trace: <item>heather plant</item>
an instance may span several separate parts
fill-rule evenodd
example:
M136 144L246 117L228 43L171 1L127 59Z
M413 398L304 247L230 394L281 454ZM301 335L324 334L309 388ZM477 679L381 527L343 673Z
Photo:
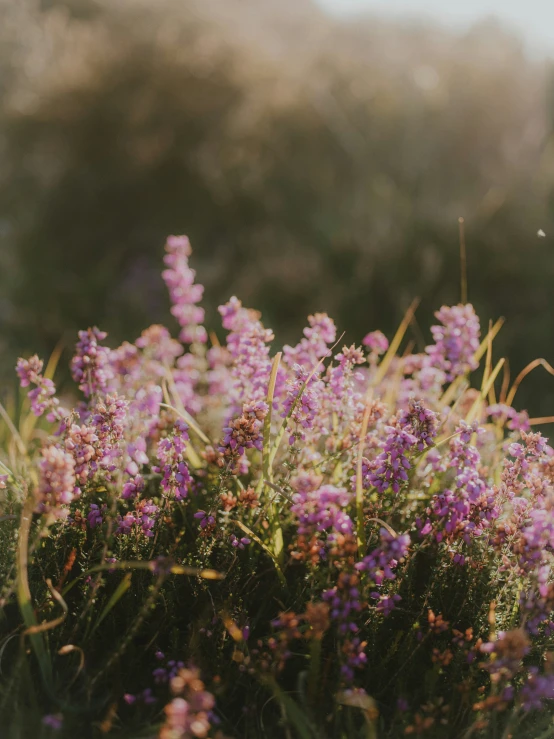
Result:
M493 363L493 342L502 322L483 332L473 307L466 303L439 309L426 350L416 354L406 335L416 308L411 306L394 337L371 329L360 345L345 343L329 315L314 313L298 343L273 351L274 336L258 314L233 297L219 309L227 338L222 344L207 329L187 237L167 238L164 277L179 327L177 340L161 324L148 327L136 341L110 348L106 333L95 326L79 332L71 367L75 389L59 394L54 383L55 357L46 365L36 356L17 362L22 397L2 412L0 555L1 578L0 725L6 737L157 737L167 739L216 737L389 738L413 735L440 738L554 737L551 703L554 697L554 450L535 428L541 421L513 408L517 390L535 362L512 381L502 359Z

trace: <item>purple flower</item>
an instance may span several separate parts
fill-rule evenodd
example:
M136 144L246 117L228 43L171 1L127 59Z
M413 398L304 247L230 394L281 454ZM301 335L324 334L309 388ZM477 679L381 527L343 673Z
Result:
M445 541L452 542L459 539L469 544L473 538L481 536L500 515L497 492L488 487L480 472L481 458L478 449L469 442L474 433L480 434L481 430L476 424L469 426L462 420L456 430L458 435L451 440L449 454L446 460L446 469L450 470L454 476L453 485L434 495L426 512L425 521L420 516L416 522L422 536L426 536L433 531L437 542ZM465 558L461 555L454 559L458 564L464 564Z
M389 347L389 343L384 334L381 331L377 330L367 334L362 341L363 345L368 347L371 351L377 355L385 353Z
M80 389L87 398L93 395L106 393L109 385L114 376L113 370L110 360L110 350L99 343L106 338L107 334L94 326L86 331L78 331L79 340L76 346L76 353L71 362L71 369L73 378L78 384Z
M473 357L479 346L480 327L479 320L471 304L460 305L450 307L444 306L434 315L441 323L431 328L435 343L425 348L432 366L444 371L446 375L446 380L451 381L457 377L477 368L477 363Z
M291 421L301 429L309 429L313 427L316 416L320 411L325 386L316 372L310 377L311 373L298 363L293 366L294 377L289 379L286 384L286 394L283 405L282 417L286 417L292 410ZM298 436L304 438L303 431L299 431ZM291 438L291 445L295 440L295 434Z
M523 707L525 711L536 710L540 710L544 708L544 702L554 700L554 674L540 674L537 667L530 667L528 676L521 690L521 698Z
M91 528L95 528L101 525L103 521L103 514L106 509L106 505L103 505L101 509L97 504L91 504L89 512L87 518L88 523Z
M57 731L62 729L63 725L63 715L60 713L56 714L49 714L42 717L42 724L52 729Z
M153 529L156 521L159 509L151 500L143 500L137 502L134 511L129 511L122 517L118 516L118 528L116 533L119 535L129 535L135 531L149 538L153 537L154 533Z
M264 400L244 403L242 415L238 418L231 420L223 430L224 434L219 450L230 465L234 469L246 450L254 448L261 451L263 447L263 423L268 411L268 405Z
M135 498L140 495L144 488L144 480L141 475L137 475L125 483L123 487L122 494L122 498L127 499L131 499Z
M315 536L320 543L320 556L325 556L325 539L330 543L336 540L336 535L350 535L353 531L353 523L350 517L344 510L350 503L352 499L352 494L343 488L338 488L331 485L325 485L314 490L309 487L304 487L294 494L294 502L291 508L291 512L297 521L298 536L309 539Z
M424 406L422 401L410 399L408 410L402 411L399 417L399 425L409 429L416 439L416 444L417 448L420 452L433 445L433 441L437 432L437 414Z
M235 548L243 549L251 543L251 540L247 537L237 538L233 533L230 537L231 545Z
M202 324L204 320L204 310L196 304L202 300L204 286L194 283L196 272L189 267L188 259L191 253L190 243L186 236L168 236L166 243L166 254L164 261L168 268L161 274L169 290L172 306L171 311L181 327L180 337L181 341L188 344L197 343L206 343L208 334Z
M394 580L396 576L394 572L399 560L407 556L411 542L409 534L395 535L384 528L380 529L380 545L355 565L356 570L366 573L368 579L379 587L386 580Z
M168 495L173 496L178 500L184 500L188 495L192 480L185 458L186 446L188 440L187 425L180 419L176 420L172 436L161 439L158 445L157 455L161 465L158 469L162 474L161 488Z
M36 385L33 389L28 392L28 396L31 403L31 408L35 416L39 417L46 411L48 411L47 419L51 422L55 420L60 420L65 416L65 411L59 407L59 401L55 396L56 389L52 380L46 378L42 375L43 361L39 359L37 355L33 355L29 360L19 359L16 366L16 371L20 379L20 385L24 388L30 385Z
M329 353L328 345L333 344L336 338L336 328L332 319L325 313L317 313L308 317L309 326L304 329L304 336L295 347L284 345L283 350L284 360L289 367L299 364L311 373L319 360Z
M213 515L209 514L202 510L200 510L194 514L194 518L199 520L199 524L201 529L205 529L210 528L215 525L215 519Z
M357 381L362 380L362 375L354 370L355 366L363 364L365 360L362 350L354 345L347 347L343 347L342 351L335 356L337 364L329 367L327 371L327 389L326 396L329 413L336 413L340 419L351 420L362 400L362 393L354 388Z
M39 464L39 483L37 493L38 511L44 513L52 513L57 517L64 517L68 514L65 508L73 499L75 494L75 463L73 457L58 446L53 445L44 448L41 453L42 457Z
M418 443L418 439L411 431L409 426L402 427L398 422L394 425L386 426L387 435L383 448L383 452L369 463L366 479L369 484L374 486L380 493L384 493L390 486L394 493L398 493L401 487L408 479L407 471L412 467L409 457Z
M227 348L232 361L230 369L231 385L229 392L229 411L231 416L239 412L245 402L256 402L264 400L266 396L271 368L268 343L273 340L273 332L263 327L257 312L243 308L241 302L234 296L226 305L218 307L223 319L223 326L230 331L227 340Z
M365 653L366 642L362 642L359 637L359 628L353 620L362 609L362 605L359 588L359 578L357 574L343 571L339 574L336 586L321 593L323 601L328 604L330 618L336 623L340 639L342 643L341 648L342 655L341 676L345 682L350 683L354 678L355 669L363 667L367 662L367 657Z

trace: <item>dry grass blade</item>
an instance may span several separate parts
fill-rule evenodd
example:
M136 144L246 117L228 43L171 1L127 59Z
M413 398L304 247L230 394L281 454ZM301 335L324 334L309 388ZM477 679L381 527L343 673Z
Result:
M538 358L529 363L517 376L506 398L506 404L511 406L512 404L518 389L522 381L531 371L540 366L541 366L550 374L554 376L554 369L544 358Z
M76 680L84 668L85 662L85 655L83 650L79 647L72 644L69 644L62 647L58 650L58 654L63 656L64 655L76 652L79 654L79 664L77 670L75 674L69 683L64 687L67 691Z
M61 607L63 611L62 615L59 617L50 621L40 624L32 625L23 631L23 635L28 635L41 633L55 628L63 623L67 616L68 612L68 607L60 593L54 588L50 579L46 579L46 583L51 594Z
M0 414L5 422L18 448L20 453L25 457L27 452L26 447L17 429L13 423L7 412L2 404L0 402Z
M265 420L264 418L263 438L262 463L263 477L259 484L263 485L263 478L268 479L272 479L272 467L270 462L271 423L274 394L277 376L282 354L280 351L274 358L270 375L266 400L268 406L268 410Z
M500 318L495 323L481 342L473 356L474 362L479 362L488 350L488 348L500 330L504 322L504 318ZM450 384L439 401L441 406L450 405L457 393L461 391L461 387L466 380L466 376L460 375Z
M64 596L68 592L84 577L96 572L116 570L149 570L154 572L160 567L160 563L155 560L148 560L144 561L124 561L100 564L88 569L66 586L63 591ZM174 564L168 567L168 573L173 574L199 577L203 579L214 580L221 580L225 578L224 574L212 569L206 568L198 568L185 565Z
M554 423L554 416L547 416L543 417L537 417L529 419L529 424L532 425L540 425Z
M356 513L357 545L361 551L365 546L363 510L363 483L362 479L363 463L363 450L366 437L372 400L371 393L368 393L362 423L358 445L357 456L356 481Z
M209 438L206 435L200 428L192 417L184 408L178 409L174 406L168 403L160 403L160 406L165 407L171 410L184 420L194 431L204 443L209 444L211 443Z
M504 357L497 364L490 376L484 384L479 395L474 402L469 411L466 417L466 422L471 423L476 419L482 406L504 363Z
M400 325L395 334L385 355L382 360L374 377L370 385L373 387L377 386L384 378L394 357L395 357L406 332L411 323L416 310L420 302L419 298L415 298L412 302L405 314Z

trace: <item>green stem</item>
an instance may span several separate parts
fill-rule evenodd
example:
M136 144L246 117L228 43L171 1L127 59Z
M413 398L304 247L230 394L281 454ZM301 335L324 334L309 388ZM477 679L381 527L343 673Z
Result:
M31 595L28 578L28 548L30 531L35 502L32 495L27 498L22 512L17 553L17 585L16 590L19 607L26 627L30 629L38 626L32 603ZM52 673L50 659L44 641L42 633L29 633L31 645L38 661L43 679L47 685L51 685L52 679Z

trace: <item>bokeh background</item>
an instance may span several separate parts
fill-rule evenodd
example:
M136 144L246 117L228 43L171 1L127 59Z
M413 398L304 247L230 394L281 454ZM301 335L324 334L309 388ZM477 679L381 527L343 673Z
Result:
M167 321L168 302L160 275L163 244L167 233L188 233L195 249L193 263L206 289L209 328L219 327L216 306L236 293L247 306L259 308L281 342L296 339L308 313L325 309L352 342L376 327L390 335L414 296L422 299L412 339L424 346L433 310L460 297L458 216L466 218L469 294L484 323L501 315L508 320L497 341L497 355L507 353L513 374L538 355L554 363L554 75L548 38L525 28L491 19L451 26L430 14L420 20L399 12L381 15L379 3L327 0L145 0L0 0L0 374L7 378L19 353L49 353L61 338L70 350L77 329L96 324L109 331L112 343L134 338L150 323ZM518 394L518 403L530 406L533 415L554 415L554 379L539 370ZM345 14L348 4L368 12Z

